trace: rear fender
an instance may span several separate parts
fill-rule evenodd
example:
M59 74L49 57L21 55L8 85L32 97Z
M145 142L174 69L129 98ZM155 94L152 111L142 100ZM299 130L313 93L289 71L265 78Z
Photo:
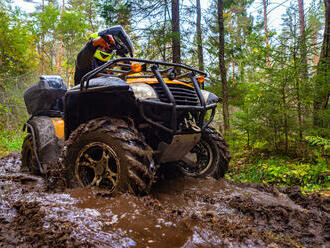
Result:
M64 124L62 119L58 118L52 118L45 116L35 116L30 119L25 125L28 132L31 133L34 139L37 149L36 148L38 158L45 173L47 169L47 165L51 164L57 160L59 156L63 146L64 134Z

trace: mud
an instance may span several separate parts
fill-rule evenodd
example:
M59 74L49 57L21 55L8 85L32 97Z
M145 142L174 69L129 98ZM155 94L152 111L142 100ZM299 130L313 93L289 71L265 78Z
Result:
M158 247L308 247L330 247L329 226L329 199L317 195L303 196L298 188L277 188L261 184L239 184L224 180L186 178L182 177L161 180L154 185L149 196L140 197L124 194L112 197L105 191L94 189L67 189L56 192L50 189L43 178L21 172L19 153L13 153L0 160L0 247Z

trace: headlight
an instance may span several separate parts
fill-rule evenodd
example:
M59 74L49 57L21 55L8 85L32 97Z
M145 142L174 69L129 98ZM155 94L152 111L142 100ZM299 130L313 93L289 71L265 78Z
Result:
M207 105L208 104L217 103L221 101L221 98L218 97L214 94L205 90L201 90L203 97Z
M134 83L130 84L131 89L132 89L134 94L136 98L151 99L156 99L157 97L156 93L155 92L151 86L147 84L143 83Z

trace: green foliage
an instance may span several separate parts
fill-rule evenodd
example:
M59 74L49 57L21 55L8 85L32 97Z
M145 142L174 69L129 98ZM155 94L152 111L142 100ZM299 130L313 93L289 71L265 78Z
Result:
M330 133L325 129L317 131L313 126L313 99L315 99L315 78L307 76L305 79L302 75L302 71L306 69L310 74L314 73L310 63L305 65L300 52L302 46L299 42L299 24L298 12L294 4L287 9L287 13L284 17L281 32L269 32L270 39L277 39L271 47L265 47L265 42L260 34L259 24L252 26L252 31L246 33L243 49L243 57L230 53L229 57L234 55L233 62L228 61L229 65L235 66L237 71L232 77L231 96L231 104L236 106L231 120L234 134L239 130L243 136L239 138L245 141L243 146L253 148L262 144L264 148L287 153L295 149L297 153L303 153L304 135L313 135L322 133L322 136L327 137ZM305 33L307 58L315 56L315 51L320 49L315 41L320 28L314 16L309 19L309 25L319 29L308 29ZM322 109L322 119L325 124L329 118L328 109ZM270 56L271 66L267 67L265 62L266 54ZM328 92L326 88L318 87L317 91Z
M314 156L318 158L324 157L330 155L330 143L329 139L321 138L323 137L313 136L306 136L305 139L310 145L312 149L311 149Z
M22 20L23 16L22 12L16 9L14 11L6 1L1 0L0 3L0 74L1 79L24 73L34 68L36 64L36 54L33 45L35 38L36 37L29 32L29 25ZM0 92L2 87L4 85L0 85Z
M20 76L7 78L3 79L3 81L0 77L0 84L5 86L2 91L0 87L0 129L5 128L12 130L20 129L22 125L28 117L23 98L23 94L26 88L30 86L38 80L39 76L35 70L34 72L26 73Z
M262 159L257 159L251 164L246 164L239 166L234 164L231 172L228 176L231 180L243 182L266 183L271 185L288 186L299 186L306 190L325 188L330 188L330 169L325 158L319 158L316 163L312 163L295 161L291 161L287 158L278 158L266 159L260 158Z
M325 150L326 150L326 151L330 149L330 140L320 137L308 136L307 136L305 138L311 145L321 147Z
M128 29L129 32L131 21L131 16L132 6L133 2L130 0L99 0L98 6L100 10L100 15L105 21L106 25L110 26L117 25L121 25L127 29Z
M68 10L82 16L85 22L85 24L88 24L87 30L84 32L88 31L89 33L93 33L97 31L103 23L101 19L100 19L98 15L99 11L98 6L98 1L92 0L68 0L68 4L67 9Z
M86 19L84 13L77 11L76 6L72 6L72 10L63 10L58 4L50 2L42 8L33 13L32 18L30 21L33 25L32 32L39 38L38 41L37 46L40 53L40 61L48 74L55 74L54 71L56 71L64 76L64 79L69 80L68 75L71 70L71 74L75 63L76 55L84 44L86 43L90 27L90 23ZM59 65L59 56L64 56L61 59L63 64ZM59 49L63 46L64 51ZM60 55L58 51L62 51Z
M1 129L0 130L0 156L1 156L5 155L11 151L17 151L21 150L22 145L24 138L26 134L22 131L12 131Z
M69 11L67 11L62 13L61 20L58 24L57 28L59 36L63 42L64 47L66 51L66 55L64 59L67 61L67 65L73 67L75 62L76 56L76 52L80 50L83 45L86 41L86 30L88 29L89 25L85 22L83 14Z

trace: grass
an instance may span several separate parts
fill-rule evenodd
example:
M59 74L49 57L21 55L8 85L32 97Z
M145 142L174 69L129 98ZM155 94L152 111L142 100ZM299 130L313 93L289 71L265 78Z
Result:
M276 151L265 142L254 142L252 146L246 147L246 140L242 139L243 135L236 135L236 137L229 136L227 139L230 145L231 153L233 157L230 166L230 170L226 177L231 180L238 182L262 183L279 186L298 186L304 192L324 192L328 195L330 188L330 168L329 164L330 152L330 140L328 139L316 136L306 136L303 145L300 149L293 147L287 152L280 150Z
M311 161L303 161L295 160L285 157L271 157L267 158L249 157L244 158L242 157L239 158L235 157L231 164L231 169L227 176L228 179L239 182L265 183L270 185L285 186L299 186L303 192L321 191L320 190L330 189L330 169L326 158L321 157L317 158L315 162Z
M20 151L21 149L24 138L27 135L21 130L6 130L0 129L0 157L8 155L11 151Z

